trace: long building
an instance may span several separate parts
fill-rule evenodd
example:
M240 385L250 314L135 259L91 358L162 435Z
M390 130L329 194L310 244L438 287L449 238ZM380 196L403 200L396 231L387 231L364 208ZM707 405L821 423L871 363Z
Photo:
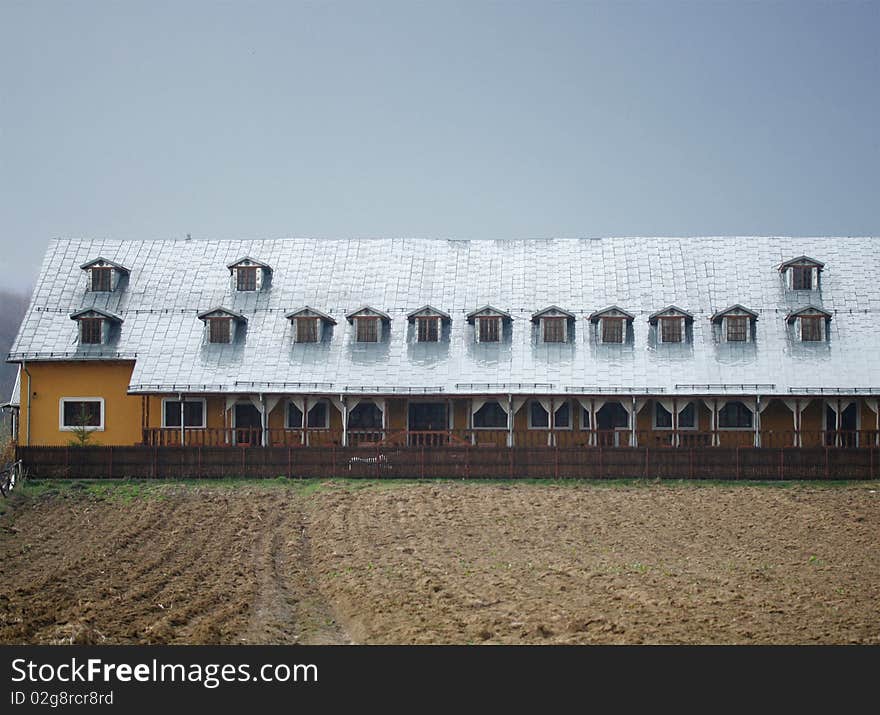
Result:
M876 238L696 237L469 241L457 240L52 240L27 313L7 360L20 364L18 385L7 406L14 411L19 445L65 445L75 436L97 445L470 445L763 446L876 445L880 388L880 241Z

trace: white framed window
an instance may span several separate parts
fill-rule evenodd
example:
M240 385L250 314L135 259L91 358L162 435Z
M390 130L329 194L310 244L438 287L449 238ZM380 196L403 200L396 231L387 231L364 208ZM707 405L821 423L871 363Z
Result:
M718 428L722 430L749 430L753 429L754 413L742 401L730 401L718 413Z
M554 429L572 429L572 414L570 401L566 400L557 406L555 406L554 421Z
M549 429L549 414L540 401L536 400L529 401L528 412L528 429Z
M659 401L655 401L653 413L653 428L656 430L671 430L673 427L672 413L665 408ZM678 429L683 430L697 429L696 414L696 404L690 401L684 408L679 411L678 418Z
M508 425L508 415L498 401L486 401L477 411L473 413L473 425L474 429L506 429Z
M590 412L587 408L582 406L581 409L580 430L590 430L591 428Z
M103 431L105 427L105 418L104 399L100 397L66 397L59 400L59 430L64 431L74 431L82 429L90 431Z
M187 399L183 401L183 420L185 428L206 428L206 398L196 398L194 399ZM181 428L181 401L171 398L162 398L162 428Z
M309 405L307 420L307 427L311 429L329 429L329 417L330 413L328 400L320 400Z

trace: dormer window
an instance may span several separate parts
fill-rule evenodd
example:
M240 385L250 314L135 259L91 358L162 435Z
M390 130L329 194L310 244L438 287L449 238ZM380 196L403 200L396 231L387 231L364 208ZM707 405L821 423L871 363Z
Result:
M84 344L98 344L102 343L103 323L103 319L99 318L84 318L79 321L80 331L80 342Z
M272 270L268 264L249 257L243 257L227 266L233 278L233 288L239 292L254 292L262 290Z
M391 321L390 316L381 311L366 306L346 315L346 319L355 326L355 342L362 343L375 343L382 342L385 337L385 325Z
M741 305L736 304L714 314L711 319L713 324L720 326L720 332L716 333L717 339L721 342L751 342L753 333L752 326L757 318L757 314Z
M499 342L501 338L501 318L497 316L482 316L478 318L476 323L478 327L477 334L477 341L483 343L488 343Z
M504 321L511 321L511 315L487 305L472 312L466 316L467 321L474 325L474 340L479 343L500 343L504 338Z
M117 289L121 278L129 274L129 270L123 266L119 264L101 257L80 265L81 269L89 273L88 290L92 292L111 292Z
M228 344L234 342L240 328L246 325L247 319L243 315L225 308L219 307L200 313L196 316L206 324L206 341L211 344Z
M325 330L336 324L335 320L326 314L309 306L305 307L287 314L286 318L292 321L294 336L294 342L299 343L320 343L324 338Z
M568 326L570 321L574 321L575 316L571 313L555 306L551 306L531 316L533 322L539 324L539 337L542 343L563 343L568 342L569 336Z
M818 289L820 274L824 267L824 263L805 256L801 256L785 262L778 267L783 274L788 288L795 291L812 290Z
M675 306L670 306L649 316L649 323L657 327L657 343L683 343L687 340L686 326L693 321L693 315Z
M257 291L257 267L240 267L236 269L236 283L238 291Z
M622 344L627 342L627 328L634 319L633 315L615 306L611 306L590 315L589 319L591 323L598 326L597 341L604 344Z
M820 342L825 340L827 335L827 324L831 318L831 314L815 306L807 306L789 314L786 319L788 324L796 326L796 335L803 342Z
M209 330L209 343L229 343L231 340L231 318L223 317L215 317L208 320Z
M91 290L94 292L110 292L112 289L112 275L113 269L108 267L96 267L91 269Z
M70 318L77 321L79 334L79 343L83 345L96 345L109 343L111 339L111 333L114 326L123 323L122 318L102 309L89 308L78 311L70 315Z
M427 305L410 313L407 317L409 321L415 325L414 337L416 341L420 343L433 342L439 342L442 336L442 324L451 320L450 316L444 312Z

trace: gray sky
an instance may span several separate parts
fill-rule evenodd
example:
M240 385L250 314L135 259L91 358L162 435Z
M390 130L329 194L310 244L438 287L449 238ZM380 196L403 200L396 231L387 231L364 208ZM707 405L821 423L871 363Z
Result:
M733 234L880 235L880 3L549 2L313 3L275 2L0 2L0 236L5 276L15 288L31 283L48 239L55 236L134 238L350 237L393 236L476 238L613 235Z

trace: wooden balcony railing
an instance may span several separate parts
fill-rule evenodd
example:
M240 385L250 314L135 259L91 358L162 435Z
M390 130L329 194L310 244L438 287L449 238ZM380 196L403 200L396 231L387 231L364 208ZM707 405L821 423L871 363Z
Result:
M785 430L779 431L763 430L757 433L747 429L706 431L688 430L578 430L545 430L459 429L432 431L353 429L344 434L341 430L317 429L267 429L265 436L260 428L160 428L150 428L143 431L143 444L150 446L205 446L256 447L261 445L276 447L337 447L343 445L369 447L386 446L409 447L506 447L621 447L678 448L721 447L838 447L863 448L880 446L880 434L877 430L839 431L823 430L803 431Z

